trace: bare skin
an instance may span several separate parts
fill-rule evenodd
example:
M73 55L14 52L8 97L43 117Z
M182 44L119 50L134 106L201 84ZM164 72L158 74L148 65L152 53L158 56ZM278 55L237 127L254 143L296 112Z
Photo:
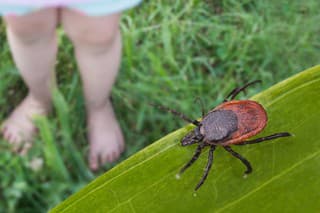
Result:
M31 146L32 140L36 132L36 129L32 121L34 116L41 115L46 115L49 109L48 107L44 105L40 102L36 100L29 94L16 108L11 114L8 119L4 122L1 128L3 136L12 146L13 151L21 154L22 155L26 154Z
M23 154L30 147L29 143L37 131L31 118L37 115L46 115L49 111L51 104L51 90L54 86L52 73L56 57L57 48L55 31L57 23L61 23L66 33L74 44L77 61L80 69L86 102L88 133L88 137L90 145L89 165L92 170L96 170L107 162L112 162L118 159L125 146L123 136L109 100L109 96L118 71L121 57L121 37L118 29L120 14L106 16L90 17L79 12L68 9L59 9L60 15L58 17L58 9L54 8L45 9L20 17L5 17L7 25L9 42L16 64L20 71L23 78L29 89L29 94L2 125L2 134L7 141L12 144L15 151L22 147Z
M99 168L100 165L106 162L112 162L118 159L120 154L125 148L124 141L121 130L114 115L114 113L111 104L108 102L105 106L98 110L93 113L89 114L88 118L88 122L89 140L91 144L90 147L89 160L91 169L95 170ZM108 139L108 141L105 140Z
M50 89L53 84L52 78L57 48L55 30L56 26L56 22L54 10L50 9L45 10L36 12L31 14L24 18L14 17L4 17L7 24L7 36L16 65L20 72L29 90L29 94L11 114L1 127L2 133L4 137L12 146L14 151L20 151L24 155L30 147L30 144L35 133L36 129L31 119L37 115L43 115L47 114L50 108L51 93ZM37 34L29 25L38 29Z

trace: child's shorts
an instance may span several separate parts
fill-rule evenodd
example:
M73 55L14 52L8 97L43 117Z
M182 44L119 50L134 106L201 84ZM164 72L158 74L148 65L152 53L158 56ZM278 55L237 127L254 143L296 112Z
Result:
M123 11L130 8L135 6L143 0L28 0L0 0L0 16L11 15L24 15L34 11L48 7L64 7L77 10L91 16L95 16L106 15Z

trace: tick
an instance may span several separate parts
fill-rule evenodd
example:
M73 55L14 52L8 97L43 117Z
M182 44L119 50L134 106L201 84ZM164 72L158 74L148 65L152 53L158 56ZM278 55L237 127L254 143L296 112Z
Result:
M198 184L196 185L195 190L198 190L205 181L211 168L213 161L213 154L217 146L221 146L234 157L240 160L245 165L246 169L244 175L250 174L252 171L252 167L249 161L244 157L232 149L229 145L244 145L253 144L282 137L287 137L292 135L287 132L282 132L259 138L248 140L247 139L260 133L265 127L268 120L266 110L257 102L250 100L234 100L238 94L249 86L259 82L259 80L248 83L242 87L238 87L232 90L222 103L210 111L206 115L202 105L202 117L201 121L191 119L178 111L162 106L156 106L162 110L168 111L197 127L182 138L181 143L182 146L187 146L198 143L198 145L192 158L182 168L179 173L180 175L196 161L205 147L210 147L207 164L205 168L204 173Z

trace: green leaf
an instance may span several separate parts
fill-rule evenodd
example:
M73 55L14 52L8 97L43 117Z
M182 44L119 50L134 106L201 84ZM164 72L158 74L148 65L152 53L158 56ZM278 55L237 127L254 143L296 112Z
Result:
M178 142L192 127L188 126L170 134L144 149L95 180L52 210L54 212L186 212L318 212L320 208L319 198L320 194L320 112L320 66L316 66L282 82L251 98L258 101L268 110L269 122L267 127L259 136L268 135L277 132L287 131L295 135L288 138L282 138L258 144L234 148L251 162L254 170L247 178L243 178L244 166L236 159L219 147L214 156L214 164L206 182L196 193L192 191L202 175L207 159L207 150L203 152L199 160L177 180L176 175L179 170L190 158L194 152L195 146L187 147L181 147Z

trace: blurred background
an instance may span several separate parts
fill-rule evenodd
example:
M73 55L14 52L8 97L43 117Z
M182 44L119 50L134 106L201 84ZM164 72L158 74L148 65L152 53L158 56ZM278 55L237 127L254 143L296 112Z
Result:
M87 155L88 147L86 136L84 103L80 80L73 54L73 47L62 30L58 29L60 47L57 62L57 76L60 92L55 94L55 107L53 113L47 118L39 119L37 123L40 133L35 141L34 146L27 156L21 157L11 153L5 141L0 138L0 212L45 212L88 183L93 179L156 140L186 124L171 115L154 108L148 103L156 103L168 106L184 113L193 119L201 116L201 108L195 99L200 96L208 110L219 104L232 89L249 81L261 79L264 83L250 88L246 94L241 94L240 98L247 98L271 86L276 83L320 62L320 1L316 0L267 1L261 0L155 0L144 2L138 7L124 13L121 24L123 39L123 57L121 70L116 84L113 89L112 98L117 115L126 138L127 149L119 161L111 165L107 165L97 173L92 173L87 166ZM27 91L13 63L6 40L4 23L0 22L0 116L1 122L22 99Z

